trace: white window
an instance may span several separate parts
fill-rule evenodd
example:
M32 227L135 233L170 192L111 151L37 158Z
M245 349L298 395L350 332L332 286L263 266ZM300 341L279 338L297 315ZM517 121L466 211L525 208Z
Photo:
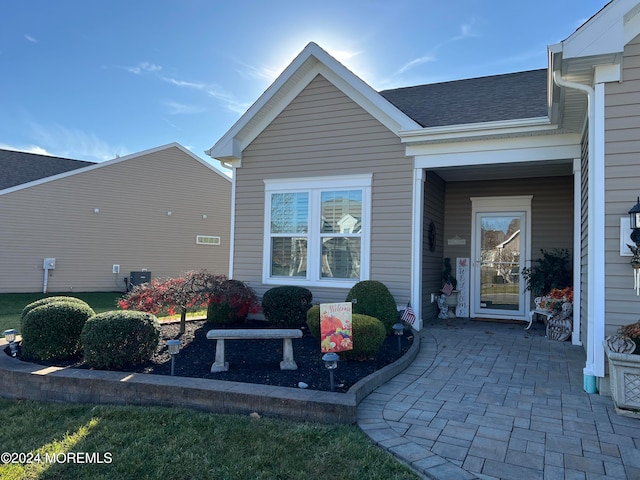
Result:
M215 236L197 235L196 238L196 244L199 245L220 245L220 238L219 236Z
M369 240L370 204L372 175L356 175L350 176L293 179L279 181L265 180L265 210L263 283L272 284L321 285L326 286L348 287L369 277Z

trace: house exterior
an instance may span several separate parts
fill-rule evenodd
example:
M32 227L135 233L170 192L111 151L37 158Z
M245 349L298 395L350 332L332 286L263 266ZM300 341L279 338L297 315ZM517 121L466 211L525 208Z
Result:
M131 271L137 279L173 277L190 270L206 269L213 273L228 274L230 227L231 181L227 176L177 143L174 143L100 163L94 163L14 152L0 152L0 168L3 173L4 188L0 191L0 292L68 292L126 291Z
M386 283L400 307L410 301L422 328L438 315L432 295L440 290L443 259L449 257L458 269L462 309L458 315L478 318L527 320L533 301L519 273L541 255L539 250L568 249L572 254L574 282L574 320L572 342L585 348L585 384L605 379L606 368L602 340L622 325L640 318L640 300L634 292L626 215L640 192L640 3L633 0L612 0L563 42L548 47L548 65L545 69L377 92L315 44L309 44L260 98L206 154L234 168L230 275L250 283L260 294L275 285L294 284L310 288L316 301L343 301L349 288L358 280L373 279ZM353 228L340 228L345 214L354 217Z

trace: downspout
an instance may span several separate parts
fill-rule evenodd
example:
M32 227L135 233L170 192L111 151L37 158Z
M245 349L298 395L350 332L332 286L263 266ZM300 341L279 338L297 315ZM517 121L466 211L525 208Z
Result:
M589 194L588 207L588 233L587 270L589 277L587 284L587 321L586 364L583 370L584 382L584 390L589 393L596 393L596 374L598 370L596 360L597 354L596 349L602 347L596 344L596 301L595 280L601 278L603 282L602 289L604 289L604 272L603 259L598 263L596 234L599 230L597 216L604 214L603 210L598 208L600 201L600 196L596 187L596 173L593 167L597 164L595 139L596 135L596 129L595 90L590 86L565 80L559 75L557 71L553 71L553 79L557 86L581 91L587 94L588 108L588 154L589 158L588 181ZM603 330L604 324L602 319L602 325L598 325L599 329ZM603 332L599 332L598 338L603 337ZM574 252L575 256L580 252Z

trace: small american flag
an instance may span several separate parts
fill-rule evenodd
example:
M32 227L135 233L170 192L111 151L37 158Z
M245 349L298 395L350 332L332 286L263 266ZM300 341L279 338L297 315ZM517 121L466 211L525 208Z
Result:
M450 280L447 280L441 291L447 296L450 296L453 291L453 285Z
M408 324L413 325L416 319L415 314L411 305L409 301L401 317L401 320Z

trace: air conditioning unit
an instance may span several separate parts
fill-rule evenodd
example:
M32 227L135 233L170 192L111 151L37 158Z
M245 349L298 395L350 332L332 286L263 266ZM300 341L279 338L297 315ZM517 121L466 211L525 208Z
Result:
M138 271L136 272L130 272L129 281L129 286L132 287L145 283L149 282L151 279L151 271Z

